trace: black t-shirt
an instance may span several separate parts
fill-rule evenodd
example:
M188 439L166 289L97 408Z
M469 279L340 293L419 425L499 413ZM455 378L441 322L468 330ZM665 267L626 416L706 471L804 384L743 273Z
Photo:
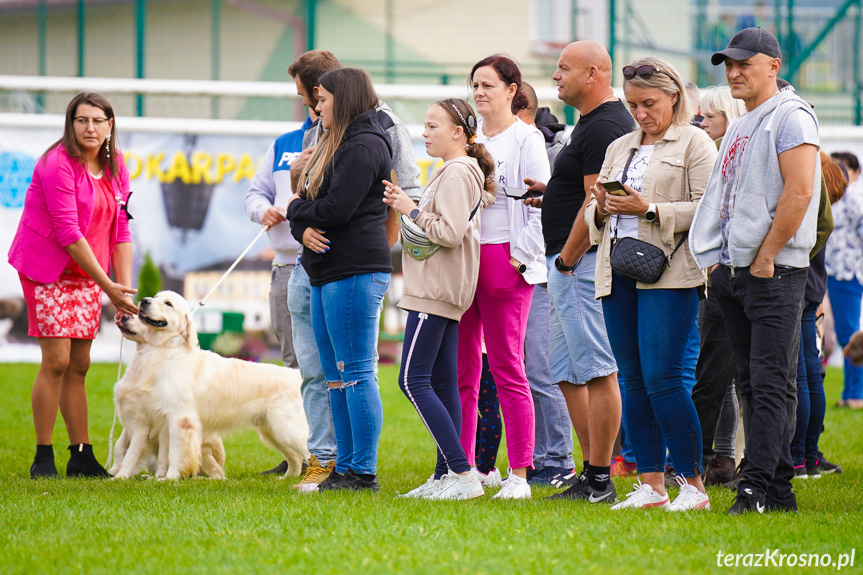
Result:
M600 172L608 145L615 140L633 130L634 118L620 100L604 103L579 119L566 143L557 156L551 178L547 184L542 206L542 225L547 255L558 254L563 248L569 236L575 219L585 200L584 176Z

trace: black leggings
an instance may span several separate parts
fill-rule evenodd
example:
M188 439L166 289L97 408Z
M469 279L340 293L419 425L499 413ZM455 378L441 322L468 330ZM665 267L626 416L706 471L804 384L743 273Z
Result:
M487 356L483 354L483 368L480 384L478 406L478 418L475 457L477 470L486 475L495 468L498 451L502 438L502 424L499 400L495 382L491 373Z
M435 469L435 479L441 478L449 469L461 473L471 470L459 439L462 421L457 372L458 322L438 316L421 312L409 311L405 333L399 382L400 388L413 405L437 445L437 461Z

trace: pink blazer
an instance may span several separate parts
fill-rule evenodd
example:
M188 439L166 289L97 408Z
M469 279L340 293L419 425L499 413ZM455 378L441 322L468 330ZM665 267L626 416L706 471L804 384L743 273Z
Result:
M8 254L8 262L22 274L42 284L55 283L72 258L65 247L83 238L91 221L95 191L95 183L87 173L87 168L69 156L61 143L37 161L31 183L26 193L23 213L15 236ZM116 243L131 242L126 209L118 209L110 245L112 254ZM112 184L115 194L119 194L124 206L129 196L129 175L122 156L118 151L118 177L113 179Z

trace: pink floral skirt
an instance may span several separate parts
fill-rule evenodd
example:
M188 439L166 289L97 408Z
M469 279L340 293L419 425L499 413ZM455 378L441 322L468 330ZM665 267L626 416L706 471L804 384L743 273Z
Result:
M101 288L90 278L68 271L63 273L56 282L49 284L40 284L19 273L28 312L28 335L40 338L94 339L98 331L101 314Z

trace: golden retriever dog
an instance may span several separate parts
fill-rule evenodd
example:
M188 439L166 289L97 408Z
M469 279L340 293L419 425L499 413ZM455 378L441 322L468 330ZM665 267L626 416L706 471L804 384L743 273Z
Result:
M863 332L859 331L853 334L848 343L843 350L845 357L849 358L852 363L857 366L863 365Z
M299 370L226 358L200 349L188 302L175 292L163 291L140 302L138 316L123 316L117 323L124 337L138 343L137 354L129 368L135 382L130 404L138 404L137 409L128 409L125 403L118 411L124 423L133 422L119 473L141 466L140 457L154 441L158 442L158 476L175 479L197 474L201 470L204 453L212 448L211 458L217 463L220 440L216 446L212 434L220 435L234 429L252 427L256 429L265 443L282 453L288 463L287 477L299 475L303 460L308 461L307 439L309 432L300 394L301 378ZM119 406L124 390L122 386L116 394ZM139 461L129 460L134 455Z
M152 403L145 396L148 390L152 392L152 386L146 388L140 386L142 367L141 362L133 360L123 377L114 387L115 411L119 420L123 426L123 430L114 447L114 462L108 473L118 479L130 478L143 469L157 478L164 478L168 468L167 449L161 450L162 460L158 461L160 434L163 441L167 439L167 430L165 418L147 411L146 406ZM219 479L225 478L224 468L225 454L221 437L216 433L211 433L203 438L201 449L201 472L210 478Z

